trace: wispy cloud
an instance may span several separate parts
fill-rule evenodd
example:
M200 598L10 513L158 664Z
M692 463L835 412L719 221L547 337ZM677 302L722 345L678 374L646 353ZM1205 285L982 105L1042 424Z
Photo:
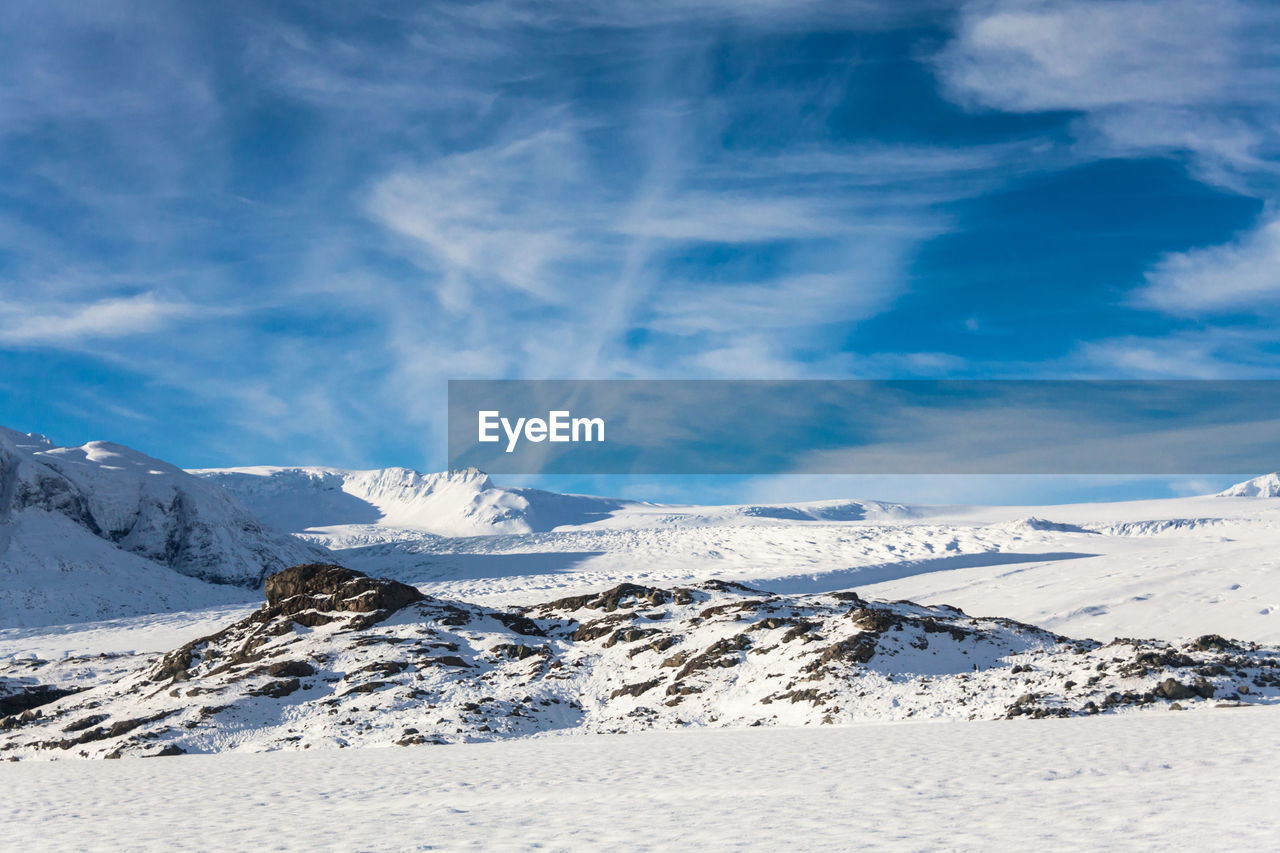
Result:
M1273 213L1280 195L1280 6L1251 0L1145 0L1046 2L1037 0L966 3L955 37L937 56L934 64L948 94L969 108L1025 112L1068 111L1076 114L1074 129L1078 155L1084 158L1159 157L1182 159L1195 179L1266 202L1266 210L1253 228L1229 243L1164 254L1133 287L1129 302L1138 307L1177 316L1223 322L1223 315L1274 317L1280 290L1280 224ZM1274 360L1269 352L1241 350L1260 342L1245 329L1207 330L1193 340L1184 335L1141 338L1130 336L1080 346L1086 362L1107 359L1111 368L1149 374L1200 376L1252 370L1248 362Z
M955 38L936 56L935 64L946 91L966 106L1018 112L1070 111L1079 113L1078 140L1094 156L1188 155L1198 176L1238 191L1270 193L1280 186L1274 156L1280 144L1276 117L1280 107L1280 11L1274 4L1237 0L1103 0L1000 0L966 3Z
M1166 255L1147 274L1147 285L1137 295L1139 303L1170 312L1195 316L1220 312L1241 311L1272 312L1280 303L1280 219L1271 218L1233 243Z
M921 251L942 236L964 232L964 203L1071 165L1112 156L1179 156L1204 180L1269 200L1277 125L1264 118L1276 99L1266 5L1233 2L973 3L953 16L950 2L720 1L594 4L508 0L461 3L230 4L216 11L131 0L115 4L19 4L0 13L0 268L0 344L22 353L34 377L53 353L93 359L115 372L119 410L146 415L158 401L202 427L200 447L241 460L440 463L444 380L453 377L758 377L936 375L972 369L976 360L913 324L866 343L862 330L920 295ZM1176 317L1268 299L1266 228L1227 247L1182 251L1153 266L1141 304ZM1072 133L959 122L955 107L934 100L933 73L952 98L981 114L1070 111ZM1074 354L1076 369L1113 352L1178 368L1161 342L1119 337ZM938 304L957 329L1002 295L974 289ZM1216 370L1257 341L1205 348ZM160 428L143 440L173 441Z
M91 341L158 332L169 327L176 321L196 315L200 311L196 306L163 300L151 292L128 297L101 300L85 304L58 305L0 301L0 343L16 346L80 346Z

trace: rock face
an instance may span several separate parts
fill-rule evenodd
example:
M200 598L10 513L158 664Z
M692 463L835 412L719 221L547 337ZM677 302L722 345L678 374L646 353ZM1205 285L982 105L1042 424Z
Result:
M296 597L301 600L295 606L307 605L310 609L341 612L370 612L380 610L395 611L410 603L424 599L424 595L414 587L388 579L373 579L362 573L333 564L311 563L292 567L266 578L264 590L269 607L285 607L285 602Z
M597 593L505 610L431 598L410 587L325 563L294 566L267 579L265 605L237 623L135 668L0 722L0 757L167 755L225 750L428 744L519 737L550 731L618 732L687 726L805 725L882 719L1043 717L1081 715L1150 707L1211 708L1213 696L1260 703L1280 702L1280 650L1207 636L1181 645L1139 640L1076 641L1012 620L971 617L952 607L868 601L851 592L782 596L719 580L671 589L625 584ZM48 680L50 667L27 676Z

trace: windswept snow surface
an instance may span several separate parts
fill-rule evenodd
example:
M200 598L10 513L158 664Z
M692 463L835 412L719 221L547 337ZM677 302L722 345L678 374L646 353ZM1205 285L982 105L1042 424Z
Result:
M0 834L17 850L101 848L188 850L674 850L992 849L1271 850L1280 834L1280 793L1270 772L1280 760L1280 709L1248 708L1197 714L1164 713L1060 720L889 724L798 729L693 730L436 747L192 756L153 760L0 764L0 783L6 792Z
M199 474L208 490L309 540L337 563L411 583L431 597L378 617L348 608L278 612L192 596L193 612L0 631L0 699L44 686L69 694L6 719L4 776L9 806L0 831L22 848L116 846L143 849L600 849L1062 848L1066 846L1268 848L1280 832L1280 805L1268 771L1279 756L1275 643L1280 640L1280 501L1247 484L1235 496L1047 507L915 507L870 501L714 507L668 506L500 488L481 473L345 472L334 469L240 469ZM179 596L182 583L201 584L92 532L81 517L113 504L55 469L16 477L29 502L2 523L6 555L49 552L24 524L54 520L70 532L47 541L87 542L164 573L155 581ZM1155 637L1157 641L1075 642L1042 629L1080 638ZM104 464L92 449L64 464ZM650 586L590 596L624 582ZM744 580L768 595L724 584Z

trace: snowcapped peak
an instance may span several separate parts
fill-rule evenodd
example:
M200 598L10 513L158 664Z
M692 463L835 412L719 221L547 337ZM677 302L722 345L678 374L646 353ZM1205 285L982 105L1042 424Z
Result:
M1237 484L1217 494L1221 497L1258 497L1271 498L1280 497L1280 472L1263 475Z
M79 447L51 447L41 451L39 455L58 464L84 465L111 470L126 470L138 475L165 475L182 478L188 477L180 468L120 444L106 441L93 441Z
M467 467L459 469L452 469L443 475L436 476L446 476L450 479L462 482L472 482L477 483L480 488L489 488L493 485L489 475L478 468L474 467Z
M0 425L0 445L7 442L17 448L29 452L36 452L50 449L56 446L49 438L39 433L23 433Z
M1013 531L1061 532L1072 533L1091 533L1095 532L1074 524L1055 522L1035 516L1029 516L1004 525L1004 528Z

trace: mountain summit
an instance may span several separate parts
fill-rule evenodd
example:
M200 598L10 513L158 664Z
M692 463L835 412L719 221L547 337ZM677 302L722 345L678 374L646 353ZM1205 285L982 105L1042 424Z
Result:
M1270 473L1237 484L1218 494L1223 497L1258 497L1271 498L1280 497L1280 473Z

